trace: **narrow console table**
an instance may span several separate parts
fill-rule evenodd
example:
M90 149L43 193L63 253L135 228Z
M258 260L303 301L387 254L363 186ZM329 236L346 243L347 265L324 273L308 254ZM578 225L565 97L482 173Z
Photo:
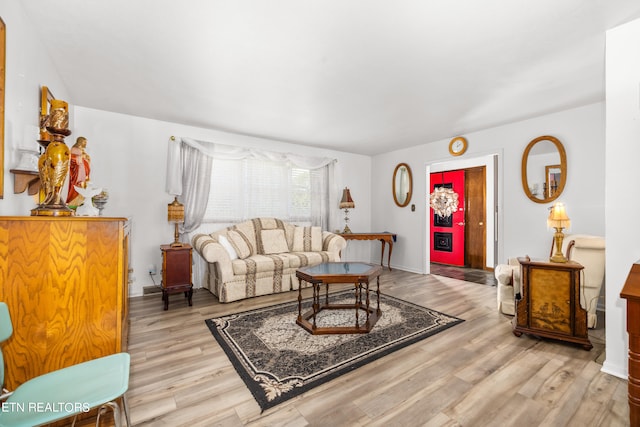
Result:
M341 233L340 235L347 240L379 240L381 243L381 260L380 265L383 266L383 260L385 245L387 243L389 244L388 259L388 267L391 271L390 260L393 247L393 243L396 239L397 235L395 233L385 232L381 233Z
M524 333L565 341L582 345L585 350L593 348L588 336L587 321L587 312L580 304L580 271L584 268L581 264L571 261L564 263L541 261L533 261L527 257L518 259L522 267L521 280L521 299L516 299L516 312L513 321L513 332L516 336L520 336Z

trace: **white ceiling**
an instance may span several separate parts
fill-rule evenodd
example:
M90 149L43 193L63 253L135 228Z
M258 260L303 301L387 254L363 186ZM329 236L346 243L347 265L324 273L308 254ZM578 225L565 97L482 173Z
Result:
M605 30L640 16L639 0L453 0L267 0L31 0L21 2L28 16L41 30L41 37L70 92L73 104L92 108L338 150L371 155L451 137L489 127L603 100L604 82Z

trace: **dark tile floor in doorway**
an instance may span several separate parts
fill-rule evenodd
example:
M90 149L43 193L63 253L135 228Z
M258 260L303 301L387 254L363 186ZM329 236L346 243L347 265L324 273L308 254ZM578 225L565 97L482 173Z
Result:
M434 274L446 277L458 279L476 283L489 285L492 286L496 286L497 284L493 271L488 271L476 269L431 263L431 274Z

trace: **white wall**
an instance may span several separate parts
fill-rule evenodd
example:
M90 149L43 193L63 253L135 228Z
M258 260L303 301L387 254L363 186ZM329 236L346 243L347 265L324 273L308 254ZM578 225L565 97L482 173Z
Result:
M632 264L640 259L640 224L637 219L640 215L640 200L633 191L640 180L640 169L638 162L640 153L640 20L635 20L607 32L606 57L606 209L606 318L606 360L603 366L604 371L624 377L628 374L627 363L628 339L626 328L626 301L620 298L620 293Z
M392 265L410 271L425 272L424 265L428 255L426 238L427 190L426 183L427 165L439 169L444 165L449 169L465 167L487 156L497 155L498 159L498 256L494 263L504 262L507 257L527 255L543 258L548 256L553 234L545 225L551 203L542 204L534 203L527 198L521 184L521 165L522 155L528 143L540 135L553 135L562 142L567 153L567 183L564 191L558 200L564 202L572 222L571 232L604 235L604 103L597 103L582 107L464 135L469 140L469 148L461 158L454 158L449 155L448 148L449 139L437 141L419 146L378 155L373 158L372 197L373 202L372 223L374 228L397 232L399 236L393 252ZM416 205L416 212L411 212L410 207L400 209L394 204L391 192L391 183L394 167L401 162L409 163L413 173L414 187L411 203ZM486 239L493 238L489 232Z
M4 173L4 197L0 202L0 215L30 215L30 209L34 207L35 200L25 194L13 194L14 176L8 171L19 164L18 148L27 148L36 151L40 148L37 143L40 105L40 86L45 85L50 88L54 96L60 99L68 100L67 90L38 38L35 29L24 15L20 2L0 0L0 16L6 24L5 96Z
M371 174L370 157L238 135L86 108L76 106L74 135L82 135L88 138L87 150L92 160L91 180L95 186L107 188L110 196L104 212L104 216L126 216L132 219L132 263L134 279L131 290L132 295L141 295L143 287L153 285L148 273L148 265L155 264L160 271L161 261L159 245L173 242L173 226L167 222L167 205L173 199L165 190L167 145L172 135L247 147L260 147L271 151L290 152L318 156L332 157L338 159L336 167L336 184L338 188L349 186L357 207L350 211L350 227L354 230L369 230L371 221L370 191L369 182ZM352 260L370 259L369 247L349 247L343 255L343 259ZM341 220L332 229L345 227ZM159 284L159 276L154 279ZM339 200L335 200L336 208Z
M110 192L110 198L104 212L104 216L129 216L133 221L131 255L134 280L131 289L131 296L141 295L143 287L153 285L147 269L150 264L161 265L159 245L173 241L173 228L166 221L166 206L172 199L165 191L165 178L167 143L171 135L182 136L243 146L257 146L274 151L283 151L337 158L336 181L338 188L349 186L357 207L350 211L350 225L353 230L367 230L371 229L370 180L371 176L370 157L236 135L101 111L75 106L65 87L43 48L31 23L25 19L20 2L0 0L0 14L6 25L6 63L4 199L0 200L0 215L27 216L38 201L27 193L13 194L14 177L8 171L19 163L18 148L39 149L37 132L40 102L40 85L48 86L56 98L66 100L70 105L70 129L73 134L65 139L70 147L80 135L88 138L88 151L92 158L91 181L97 186L103 186ZM370 246L350 245L342 256L347 260L365 260L371 257ZM341 229L344 225L342 216L338 215L339 222L334 226Z

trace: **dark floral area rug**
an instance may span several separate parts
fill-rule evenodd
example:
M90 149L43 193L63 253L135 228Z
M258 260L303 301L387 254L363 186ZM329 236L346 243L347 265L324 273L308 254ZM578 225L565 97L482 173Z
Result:
M442 331L464 321L457 318L386 295L380 295L381 316L370 333L364 334L312 335L295 323L298 312L298 305L296 301L206 320L211 331L250 390L263 411L328 381L388 354ZM355 310L326 310L320 312L316 319L319 326L336 325L351 325L355 323ZM332 303L353 303L353 291L345 291L329 295ZM311 307L311 299L303 300L303 312Z

